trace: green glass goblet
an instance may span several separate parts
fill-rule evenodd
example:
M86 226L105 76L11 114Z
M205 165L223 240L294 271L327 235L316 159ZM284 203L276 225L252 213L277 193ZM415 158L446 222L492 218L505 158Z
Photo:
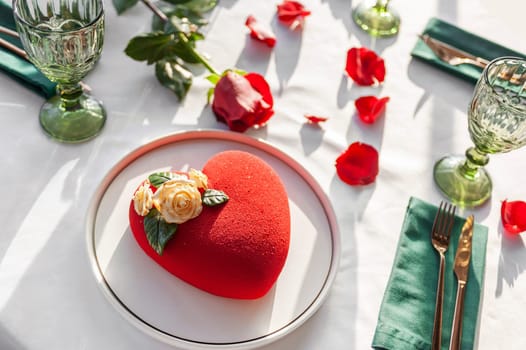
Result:
M483 168L489 161L488 154L508 152L526 145L526 60L512 57L502 57L494 60L485 68L476 86L468 111L468 126L470 137L475 146L466 151L465 157L457 156L448 156L438 161L434 167L434 178L436 183L445 196L457 204L470 207L482 204L491 196L492 186L492 181L487 171Z
M14 0L13 4L15 21L23 45L32 63L52 81L57 83L57 95L45 102L40 111L39 119L42 127L52 138L65 142L80 142L90 139L99 134L105 123L106 113L101 103L83 91L79 83L95 65L99 58L102 50L104 29L104 17L102 0Z
M363 30L375 37L383 37L392 36L398 33L400 25L400 17L397 11L389 5L390 0L363 0L352 10L352 17L355 23Z

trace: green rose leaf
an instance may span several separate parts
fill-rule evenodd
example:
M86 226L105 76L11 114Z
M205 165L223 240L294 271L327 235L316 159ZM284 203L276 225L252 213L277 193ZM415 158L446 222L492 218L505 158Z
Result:
M218 74L212 74L206 77L206 79L212 83L214 85L218 84L217 83L221 78L222 77Z
M175 178L175 174L171 172L156 172L158 173L149 174L148 179L153 186L158 187L163 184L163 183L172 179Z
M175 5L185 4L192 1L193 0L169 0L171 1L166 1L168 2Z
M157 62L155 66L156 77L162 85L173 91L176 95L179 101L182 101L188 92L192 84L192 73L181 65L175 60L162 60Z
M161 215L157 209L153 208L144 219L144 227L147 237L149 244L157 253L157 254L162 255L165 247L168 242L173 236L177 229L178 225L173 223L167 223Z
M202 196L202 201L204 205L209 206L209 207L218 205L226 202L230 199L229 198L223 191L212 189L206 189Z
M181 41L183 40L179 40L174 43L173 48L173 52L175 56L188 63L195 64L200 63L199 58ZM194 40L201 40L193 38L192 40L188 39L188 45L195 49ZM192 37L196 37L201 34L195 33L191 33ZM181 33L178 35L185 36L185 34Z
M166 33L159 31L150 33L142 34L131 39L128 44L125 50L125 53L132 58L139 61L147 61L148 65L155 62L172 56L175 54L177 42L175 34Z
M217 0L181 0L166 0L166 2L176 5L181 5L188 9L196 12L203 13L207 12L213 9L217 4Z
M160 6L160 10L165 14L169 21L165 23L165 22L158 17L159 16L154 15L152 19L152 30L156 31L175 32L174 27L172 23L175 21L184 21L190 25L189 30L194 31L208 24L208 20L202 16L199 12L197 12L187 9L182 6L168 7L165 5Z
M116 10L119 15L121 14L128 9L134 6L138 3L139 0L112 0L114 6Z
M167 22L169 25L165 27L165 31L179 32L183 32L189 39L194 40L193 38L190 38L193 33L198 33L197 31L198 27L194 24L186 17L180 17L176 15L169 16L169 21ZM200 40L204 37L200 34L194 39Z
M217 72L203 55L196 50L196 41L204 39L204 35L199 32L200 28L209 23L203 14L213 9L217 4L218 0L167 0L158 3L146 2L147 7L151 9L154 14L152 24L153 32L139 35L131 39L125 49L125 53L134 60L146 61L148 65L156 63L155 70L156 77L162 85L174 91L180 101L184 99L192 83L192 75L183 63L202 65L210 72L216 74ZM116 9L119 14L136 4L140 0L112 0Z

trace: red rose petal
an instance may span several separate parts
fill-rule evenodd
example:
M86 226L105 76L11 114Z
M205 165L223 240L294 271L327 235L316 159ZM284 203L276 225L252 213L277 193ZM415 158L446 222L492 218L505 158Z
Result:
M350 185L366 185L374 182L379 171L378 156L377 150L373 147L367 144L358 142L353 142L336 160L336 164L335 164L338 176L344 182Z
M522 232L526 231L526 202L522 201L515 201L507 202L507 200L504 200L501 205L501 218L503 226L506 231L512 234L518 234Z
M263 101L263 105L267 106L264 113L260 113L255 123L256 126L261 126L265 123L272 117L274 113L273 109L273 97L271 92L270 87L263 76L259 74L255 73L249 73L244 76L246 80L248 80L250 84L255 90L261 94Z
M358 85L367 86L373 85L375 82L380 83L384 81L386 72L384 60L375 53L375 52L364 47L359 48L352 48L348 50L345 70L347 73Z
M328 118L327 117L323 117L311 115L306 115L304 116L308 121L308 122L312 124L316 124L316 125L322 122L324 122L328 120Z
M255 39L265 43L268 47L274 47L276 43L276 38L269 28L266 27L262 24L253 16L249 15L246 20L245 24L250 30L250 36Z
M385 111L386 105L390 98L388 97L384 97L380 99L374 96L364 96L355 100L355 106L357 110L359 118L365 123L369 124L373 124L384 111Z
M304 22L305 17L310 15L312 13L305 9L304 5L297 1L293 1L285 0L281 5L277 5L277 9L278 19L288 25L289 27L294 28L298 26L302 27Z
M274 113L273 108L273 98L268 84L262 76L256 73L250 73L243 76L231 71L223 75L216 85L214 91L214 96L212 109L218 120L227 124L232 131L243 132L249 128L255 126L261 126L271 118Z

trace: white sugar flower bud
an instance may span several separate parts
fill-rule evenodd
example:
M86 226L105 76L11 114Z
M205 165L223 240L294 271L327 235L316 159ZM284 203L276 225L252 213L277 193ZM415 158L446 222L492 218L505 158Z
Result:
M153 205L153 193L150 187L150 183L147 179L137 190L133 196L134 208L137 214L141 216L146 216L149 212Z
M191 180L195 181L197 187L200 188L204 189L208 189L208 177L202 172L198 170L191 168L189 169L188 175L190 179Z

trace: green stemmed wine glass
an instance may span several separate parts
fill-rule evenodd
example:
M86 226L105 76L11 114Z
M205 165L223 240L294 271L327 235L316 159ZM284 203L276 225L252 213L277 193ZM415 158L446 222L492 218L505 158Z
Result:
M512 57L502 57L494 60L487 65L477 83L468 111L468 127L471 139L475 146L470 148L466 151L466 157L456 156L448 156L438 161L434 167L434 179L439 188L451 201L464 206L476 206L482 204L491 196L492 182L488 172L483 168L489 161L488 154L508 152L526 145L526 60Z
M104 29L104 17L102 0L14 0L13 4L15 21L23 45L32 63L52 81L57 83L57 95L45 102L41 109L39 118L41 126L54 139L65 142L81 142L92 138L98 134L105 124L106 114L101 103L83 91L79 83L95 65L99 58L102 50Z
M376 37L385 37L394 35L398 33L400 25L400 17L397 11L389 5L390 0L362 0L356 8L352 12L352 17L355 23L363 30Z

